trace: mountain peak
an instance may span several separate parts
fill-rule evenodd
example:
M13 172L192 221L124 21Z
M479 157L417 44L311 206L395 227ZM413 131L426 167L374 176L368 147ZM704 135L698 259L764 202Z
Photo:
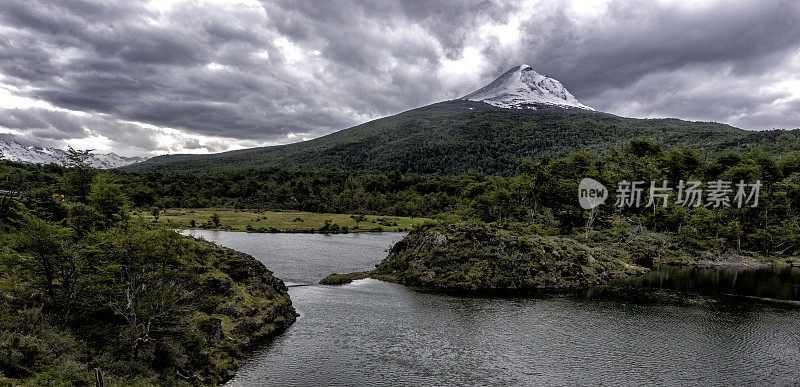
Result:
M465 96L461 99L482 101L492 105L505 108L536 109L546 106L553 106L565 108L578 108L588 110L595 110L592 108L581 104L572 94L568 92L558 80L539 74L530 65L524 64L509 70L489 84L480 89Z

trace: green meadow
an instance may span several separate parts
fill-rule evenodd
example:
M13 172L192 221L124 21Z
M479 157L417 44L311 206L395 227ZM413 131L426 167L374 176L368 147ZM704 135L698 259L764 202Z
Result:
M173 228L196 229L212 229L232 231L267 232L327 232L331 233L348 232L388 232L407 231L418 225L433 221L428 218L346 214L319 213L286 211L237 210L229 209L166 209L159 212L158 219L149 211L134 211L134 217L141 217L147 221L162 224ZM218 222L214 223L214 214L218 217Z

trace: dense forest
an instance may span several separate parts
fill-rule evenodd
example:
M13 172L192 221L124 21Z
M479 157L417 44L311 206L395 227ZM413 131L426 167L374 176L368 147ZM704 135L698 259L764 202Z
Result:
M236 208L256 208L410 216L438 217L442 219L472 219L501 225L506 228L521 227L546 235L570 235L586 231L587 224L595 231L626 232L633 230L656 232L660 237L669 236L672 245L721 253L730 249L751 251L764 255L794 255L798 248L798 209L800 205L800 153L788 153L778 160L762 150L756 149L743 153L731 151L709 157L691 148L664 149L661 144L645 140L633 140L622 150L600 157L582 152L560 158L545 157L522 161L519 175L509 177L478 175L451 176L330 170L294 170L272 169L210 175L193 175L153 173L139 174L130 173L118 175L138 206L181 207L228 206ZM619 208L613 205L617 182L626 181L666 181L669 187L675 187L682 181L696 180L705 183L719 180L737 183L761 181L760 201L757 208L731 206L715 209L706 206L690 207L675 205L674 191L667 207L656 206L636 208ZM594 213L582 210L577 203L577 183L584 177L594 178L609 187L611 198Z
M39 167L8 163L0 165L3 188L0 199L0 385L179 385L218 384L238 365L253 345L281 331L294 321L295 313L284 284L250 256L185 237L173 231L135 221L130 217L128 196L113 177L85 166L85 153L74 152L74 165L68 168Z
M676 119L636 119L577 109L501 109L482 102L454 100L434 104L372 121L308 141L272 147L248 149L209 155L173 155L157 157L125 168L134 171L209 173L232 172L269 167L310 169L331 168L368 171L454 175L479 174L511 176L519 174L522 160L526 158L536 159L543 156L564 157L577 152L588 152L597 156L607 156L614 150L622 150L631 139L642 138L660 141L667 148L686 146L700 151L703 157L711 157L729 150L746 152L757 147L773 154L782 154L800 148L800 130L749 131L714 122L695 122Z
M632 140L623 149L600 157L582 151L566 157L546 157L523 160L516 176L413 174L311 169L262 169L218 174L136 173L115 171L110 173L124 195L138 208L237 208L428 217L437 217L441 220L474 219L507 227L523 227L545 235L570 235L586 231L588 225L594 231L620 232L631 229L655 232L675 240L677 245L721 252L731 248L767 255L792 255L798 250L798 210L800 203L800 153L790 152L778 159L759 149L743 152L727 151L711 157L688 147L665 149L662 144L646 140ZM715 209L706 206L690 207L675 204L676 190L672 190L668 206L645 206L647 191L640 208L619 208L613 205L619 181L663 182L674 188L682 181L697 180L708 190L707 183L720 180L736 183L761 181L760 202L756 208L731 206ZM26 166L6 164L5 171L13 170L17 177L7 177L0 189L9 189L15 179L28 186L22 202L35 211L43 211L53 194L82 197L87 194L68 190L58 182L70 175L67 169L51 166ZM577 183L584 177L591 177L608 187L612 197L594 212L582 210L577 201Z

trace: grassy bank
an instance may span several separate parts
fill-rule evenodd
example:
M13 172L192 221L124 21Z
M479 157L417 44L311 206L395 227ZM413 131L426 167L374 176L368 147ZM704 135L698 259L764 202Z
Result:
M219 209L168 209L159 211L158 219L149 211L134 211L134 217L140 217L149 222L156 222L176 228L205 229L214 229L230 231L269 232L327 232L331 233L348 232L387 232L408 231L416 225L420 225L432 220L424 218L366 215L320 213L285 211L237 210ZM218 221L214 222L216 213Z

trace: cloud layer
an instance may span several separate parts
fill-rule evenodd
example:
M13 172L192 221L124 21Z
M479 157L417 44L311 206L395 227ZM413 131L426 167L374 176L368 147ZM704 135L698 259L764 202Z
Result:
M479 88L509 68L522 63L531 64L538 72L557 78L582 102L600 110L628 116L647 117L665 116L726 122L748 129L800 128L800 7L795 1L690 2L588 1L376 1L372 2L295 0L189 1L122 2L75 0L60 2L8 0L0 2L0 136L40 145L89 147L131 155L149 155L170 152L205 152L296 141L316 137L372 119L436 101L458 97Z

